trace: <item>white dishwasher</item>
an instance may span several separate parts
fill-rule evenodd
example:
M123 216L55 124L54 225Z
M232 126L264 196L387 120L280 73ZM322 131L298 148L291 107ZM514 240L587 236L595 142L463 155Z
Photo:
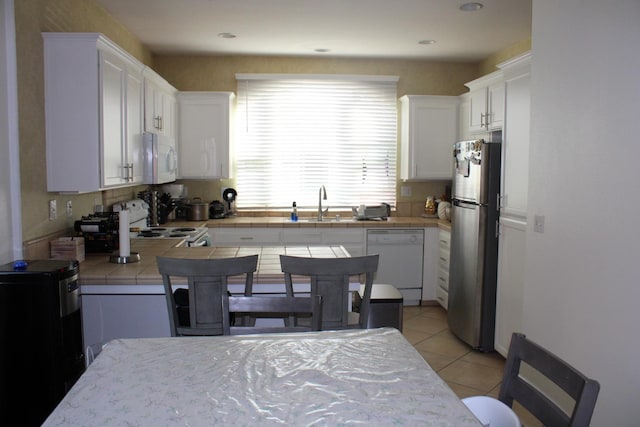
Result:
M424 229L368 229L367 234L367 255L380 254L378 270L375 277L374 283L383 283L395 286L403 296L404 305L419 305L422 299L424 247Z

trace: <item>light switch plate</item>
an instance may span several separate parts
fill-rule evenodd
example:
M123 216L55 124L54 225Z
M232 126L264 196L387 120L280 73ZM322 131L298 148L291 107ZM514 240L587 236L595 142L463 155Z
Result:
M57 217L57 204L56 200L49 200L49 220L55 220Z
M534 232L543 233L544 233L544 227L545 217L542 215L534 215Z
M412 188L409 186L401 186L401 196L404 197L410 197L412 194Z

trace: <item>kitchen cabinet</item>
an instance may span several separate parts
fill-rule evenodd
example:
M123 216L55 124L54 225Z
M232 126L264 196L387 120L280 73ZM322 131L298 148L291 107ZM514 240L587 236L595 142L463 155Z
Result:
M497 71L465 84L470 89L469 102L469 128L471 133L492 131L501 129L504 121L504 97L505 91L501 71Z
M101 34L91 33L43 33L44 43L44 66L47 176L47 190L63 192L91 192L109 188L140 184L143 176L142 130L143 122L143 65Z
M265 228L236 227L232 228L209 228L209 234L212 246L253 246L278 245L280 241L280 230L275 228Z
M103 345L112 339L125 338L139 338L166 337L170 336L166 299L164 294L149 295L143 294L83 295L81 296L82 308L83 340L84 346L90 354L86 357L90 361L90 355L97 356L101 350Z
M342 245L352 257L361 256L366 255L365 248L365 229L338 229L334 230L323 230L323 244L330 245Z
M361 256L365 255L365 230L360 228L353 229L343 228L338 230L309 228L284 228L281 233L281 244L312 244L335 245L343 246L351 256Z
M145 68L144 73L144 125L145 131L164 135L174 139L177 137L177 90L159 75L149 68Z
M452 145L457 139L459 97L446 96L406 95L400 98L401 110L400 179L405 180L424 180L445 179L450 180L452 176L452 164L451 155Z
M179 114L178 163L178 178L195 179L213 179L230 178L232 173L231 143L232 133L232 118L234 94L230 92L179 92L178 96Z
M468 92L459 96L458 117L459 122L458 125L458 140L460 141L469 140L473 139L471 134L469 121L470 117L470 93Z
M530 54L526 53L499 65L504 72L505 84L505 118L502 149L502 194L500 208L497 287L496 304L496 324L495 347L498 352L506 357L512 332L521 331L522 319L522 309L527 221L528 173L530 117Z
M506 358L512 333L521 331L522 323L523 299L524 270L525 266L526 222L501 216L499 223L500 231L498 241L499 246L498 257L497 290L496 299L495 350Z
M527 211L529 158L530 130L530 55L526 54L501 65L505 75L506 104L505 111L505 123L503 133L503 139L501 197L500 209L502 214L521 218L526 217Z
M450 260L450 231L441 229L439 229L439 241L438 246L439 250L438 259L438 277L436 291L436 299L441 306L445 309L448 309L449 270Z
M344 247L351 256L363 256L365 252L365 232L364 228L331 230L312 228L264 228L238 227L236 228L210 228L209 232L211 241L213 246L259 246L270 245L274 246L285 245L339 245Z

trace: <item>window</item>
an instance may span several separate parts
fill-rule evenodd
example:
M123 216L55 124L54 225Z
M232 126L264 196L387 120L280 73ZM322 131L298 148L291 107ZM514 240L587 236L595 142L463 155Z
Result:
M317 208L320 186L326 186L328 200L322 205L342 209L364 204L395 203L397 134L397 78L384 76L341 76L253 75L239 74L236 118L237 128L235 145L237 202L239 208L289 208L294 200L300 208Z

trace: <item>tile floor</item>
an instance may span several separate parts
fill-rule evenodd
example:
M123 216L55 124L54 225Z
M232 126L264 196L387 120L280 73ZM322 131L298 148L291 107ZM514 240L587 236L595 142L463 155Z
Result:
M473 350L449 331L447 323L447 311L438 306L427 306L425 307L404 307L403 334L429 364L447 383L460 398L477 395L486 395L497 397L501 382L504 366L504 358L496 352L486 353ZM523 408L515 403L514 410L519 416L524 426L529 427L541 426L540 422L534 418Z

